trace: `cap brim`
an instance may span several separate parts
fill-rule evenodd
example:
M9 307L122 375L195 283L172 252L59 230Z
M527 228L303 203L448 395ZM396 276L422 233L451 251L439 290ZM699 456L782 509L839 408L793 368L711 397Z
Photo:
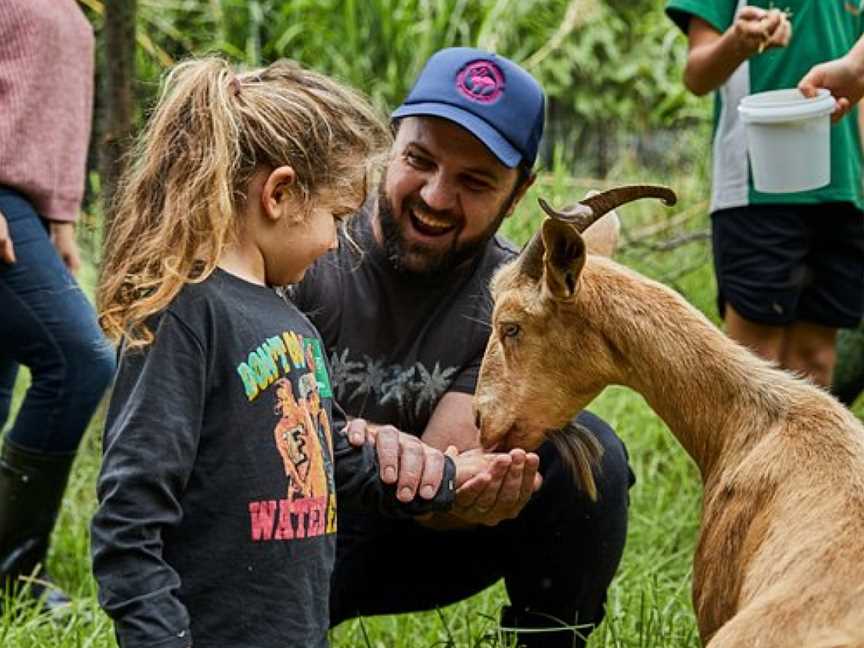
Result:
M426 102L422 103L405 104L396 109L391 115L392 120L409 116L433 116L443 118L462 126L476 137L508 168L515 168L523 158L522 154L516 149L488 123L475 115L456 106L448 104Z

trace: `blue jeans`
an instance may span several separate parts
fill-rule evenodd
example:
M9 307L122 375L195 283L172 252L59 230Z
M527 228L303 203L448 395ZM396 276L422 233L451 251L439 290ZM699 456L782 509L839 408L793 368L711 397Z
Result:
M58 455L74 453L91 418L113 376L115 365L114 352L98 326L95 311L57 253L50 239L46 223L23 195L0 186L0 210L7 220L17 261L14 265L0 261L0 429L9 416L13 389L19 365L27 366L31 372L32 382L7 439L24 449Z

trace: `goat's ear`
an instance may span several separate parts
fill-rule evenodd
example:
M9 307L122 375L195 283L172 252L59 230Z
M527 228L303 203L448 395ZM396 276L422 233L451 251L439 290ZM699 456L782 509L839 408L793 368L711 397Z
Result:
M573 298L577 291L579 278L586 259L586 250L585 241L572 225L556 219L547 219L542 226L542 238L545 246L543 280L548 291L552 298L562 302Z
M611 258L614 254L617 248L620 231L620 220L615 211L611 211L587 228L587 229L582 235L587 249L590 253L605 256Z

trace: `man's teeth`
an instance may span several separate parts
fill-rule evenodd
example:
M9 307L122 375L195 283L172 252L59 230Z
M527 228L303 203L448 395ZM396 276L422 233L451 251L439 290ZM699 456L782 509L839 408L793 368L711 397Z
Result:
M446 221L439 220L433 217L426 215L424 215L416 211L412 211L413 215L419 222L428 227L442 230L451 228L452 224Z

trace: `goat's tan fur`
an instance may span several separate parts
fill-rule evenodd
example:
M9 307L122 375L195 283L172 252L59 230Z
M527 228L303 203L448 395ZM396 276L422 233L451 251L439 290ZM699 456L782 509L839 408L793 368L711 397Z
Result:
M694 562L693 597L701 639L711 647L864 647L864 429L852 414L819 388L765 363L728 338L676 293L603 257L585 256L584 243L544 224L544 241L548 237L544 276L538 281L521 274L518 260L500 270L493 281L494 310L492 331L475 397L484 445L537 448L548 430L560 426L610 384L625 385L641 393L700 467L704 488L701 530ZM556 277L569 269L577 276L575 290L569 292ZM570 254L549 254L549 247L564 245Z

